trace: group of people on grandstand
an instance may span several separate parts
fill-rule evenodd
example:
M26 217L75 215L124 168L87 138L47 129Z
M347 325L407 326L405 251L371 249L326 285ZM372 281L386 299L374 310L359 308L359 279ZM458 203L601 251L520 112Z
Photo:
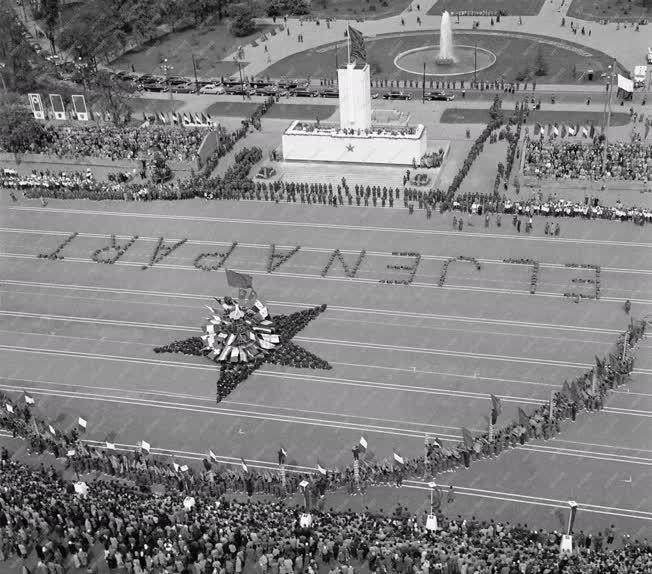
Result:
M552 141L541 138L528 138L525 150L525 174L545 178L598 180L604 178L610 178L622 180L652 181L652 146L639 141L630 143L620 142L611 142L607 144L605 160L603 162L604 143L595 138L593 144L589 145L582 142L570 141Z
M27 151L64 158L96 157L114 160L145 159L156 153L161 153L166 160L179 161L195 161L200 146L205 136L212 127L178 127L168 126L120 127L108 125L78 126L45 126L43 137L38 141L34 141ZM0 152L12 152L17 150L4 149L0 145Z

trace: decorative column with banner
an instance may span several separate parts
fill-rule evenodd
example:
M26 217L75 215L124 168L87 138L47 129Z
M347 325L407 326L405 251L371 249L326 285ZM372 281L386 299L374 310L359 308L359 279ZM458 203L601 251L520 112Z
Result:
M35 119L41 120L45 120L45 113L40 93L38 94L30 93L32 94L28 94L31 109Z
M287 492L286 484L286 478L285 463L287 452L282 445L278 452L278 457L279 473L281 481L281 485L284 492Z
M89 121L89 113L86 104L85 99L83 95L72 95L72 102L74 111L76 116L79 121Z
M66 120L67 116L61 95L57 94L49 94L50 101L54 116L55 119L60 120Z
M570 508L569 521L567 529L567 533L563 535L560 548L560 553L572 553L572 535L574 523L578 507L577 502L570 500L568 504Z
M361 450L359 445L355 445L352 450L353 458L354 482L356 491L359 492L360 490L360 471L359 460L360 450Z

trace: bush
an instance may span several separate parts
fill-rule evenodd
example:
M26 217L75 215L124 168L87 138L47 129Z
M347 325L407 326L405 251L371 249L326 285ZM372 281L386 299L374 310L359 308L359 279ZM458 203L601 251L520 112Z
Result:
M230 30L234 36L239 37L247 36L253 33L256 28L253 16L253 11L250 6L245 5L240 7L234 11L232 20Z
M30 110L18 105L4 105L0 107L0 150L5 150L14 153L23 153L28 152L32 149L32 145L39 147L46 144L48 139L48 133L42 124L35 120Z

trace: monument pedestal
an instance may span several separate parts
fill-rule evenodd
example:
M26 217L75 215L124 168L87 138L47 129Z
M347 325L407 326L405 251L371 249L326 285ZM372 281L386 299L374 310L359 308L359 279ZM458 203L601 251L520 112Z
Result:
M412 166L413 160L419 161L427 150L426 130L422 124L411 128L375 128L365 131L350 133L332 126L318 126L295 120L282 136L283 156L284 160L319 162L332 162Z

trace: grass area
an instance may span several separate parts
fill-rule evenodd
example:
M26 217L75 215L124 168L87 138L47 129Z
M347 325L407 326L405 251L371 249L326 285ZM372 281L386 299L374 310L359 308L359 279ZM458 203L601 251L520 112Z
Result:
M557 122L561 123L587 125L592 122L595 126L601 124L603 117L603 113L594 111L541 110L530 112L526 123L532 124L536 123L547 124ZM488 110L475 108L448 108L441 114L441 123L464 124L487 124L490 118ZM612 113L610 125L615 126L622 126L629 123L629 115L625 113ZM506 118L510 111L507 110Z
M317 118L324 120L331 116L337 108L337 106L312 104L284 104L280 103L273 106L267 113L265 117L276 119L300 119L313 120ZM242 117L250 116L258 105L257 103L247 102L217 102L213 104L206 110L211 116Z
M177 110L185 104L179 100L159 99L138 98L134 98L129 101L129 105L135 113L139 113L143 112L152 113L156 113L160 112L165 113L171 113Z
M319 17L330 17L338 19L348 16L354 16L367 20L384 18L398 14L405 10L410 4L412 0L316 0L311 3L311 15Z
M452 14L467 11L484 11L497 14L500 10L508 15L534 15L538 14L545 0L483 0L481 3L476 0L438 0L428 13L434 15L441 15L444 11L448 11Z
M585 20L599 21L605 19L612 21L638 21L642 19L652 20L652 5L645 0L573 0L568 10L567 17Z
M136 51L129 52L111 63L117 69L132 70L132 66L137 73L146 73L163 74L160 67L165 57L173 68L172 75L182 75L192 77L194 73L192 58L194 54L198 77L204 78L219 77L234 74L238 67L231 61L222 61L240 46L244 46L272 28L272 26L260 26L255 33L247 37L237 38L230 32L228 22L197 28L192 28L179 32L175 32L156 40Z
M495 64L477 74L480 80L493 80L503 78L508 81L513 80L521 71L534 63L540 46L549 72L537 78L537 83L577 83L580 72L593 68L598 74L611 63L610 57L601 52L566 41L513 32L460 32L455 35L455 43L461 45L474 45L476 41L478 46L489 50L495 54L497 59ZM395 34L373 38L366 40L372 77L390 80L419 80L420 75L402 71L393 65L395 57L404 51L423 46L438 44L438 34L430 32L409 34ZM296 78L335 78L335 45L330 45L304 51L278 61L260 74L277 78L284 76ZM346 42L337 44L338 61L345 61L347 50ZM472 79L473 71L454 79Z

